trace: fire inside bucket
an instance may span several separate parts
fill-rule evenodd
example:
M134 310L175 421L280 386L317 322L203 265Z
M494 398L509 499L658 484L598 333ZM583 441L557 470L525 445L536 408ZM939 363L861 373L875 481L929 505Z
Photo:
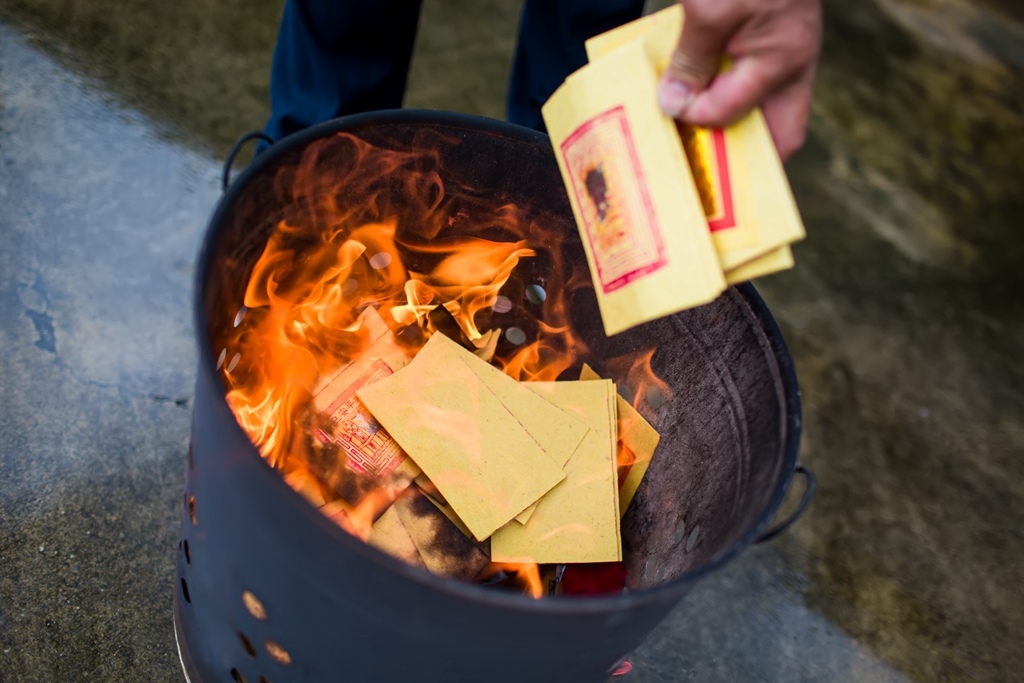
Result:
M420 112L390 112L334 121L277 143L232 185L213 217L199 268L197 302L200 356L176 598L176 622L184 663L195 680L259 680L333 680L341 672L353 680L473 680L484 670L491 681L603 680L608 671L654 627L697 579L729 559L763 532L791 480L799 434L799 405L789 357L768 312L749 286L730 290L714 303L607 338L603 333L583 253L547 138L500 122ZM326 378L369 346L358 320L370 307L380 315L397 346L415 353L433 334L446 334L519 381L576 378L583 363L612 380L661 434L661 443L621 525L625 596L532 600L530 595L548 592L548 577L519 567L495 566L466 582L439 577L389 556L362 542L368 526L393 495L387 486L373 486L338 520L310 505L310 497L348 494L347 471L334 469L335 480L316 467L334 424L317 424L316 396Z
M484 564L488 547L477 550L456 538L460 528L424 504L413 508L398 499L434 489L430 481L406 472L406 456L353 392L409 362L432 335L446 334L515 380L536 382L578 377L588 348L567 313L569 291L590 287L585 271L562 259L563 224L518 204L496 202L476 188L445 184L436 150L426 139L407 151L376 146L345 132L310 143L293 169L277 174L275 191L289 201L250 274L241 306L225 336L217 339L219 372L228 388L227 401L262 455L300 493L349 533L365 541L387 533L380 547L401 557L407 551L394 540L400 518L385 526L379 519L392 506L434 517L429 525L405 522L420 531L409 551L413 562L438 573L505 587L517 584L535 598L548 593L538 575L560 571L553 566L539 570L533 560ZM605 366L626 378L619 391L633 399L633 409L649 413L671 398L672 390L651 371L652 347L603 361ZM643 464L621 438L617 448L620 481ZM547 264L544 276L531 281L518 264L532 258ZM548 533L573 534L572 546L583 543L591 528L555 529ZM453 416L449 438L466 429L468 416ZM363 372L348 371L369 353L377 363ZM595 559L615 562L620 558L606 554ZM615 592L623 585L613 581L605 590ZM617 508L613 495L608 495L606 507Z

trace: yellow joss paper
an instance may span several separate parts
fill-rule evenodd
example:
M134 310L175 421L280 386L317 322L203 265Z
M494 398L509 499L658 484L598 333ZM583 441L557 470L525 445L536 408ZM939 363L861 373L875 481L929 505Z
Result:
M707 226L706 219L675 124L657 108L657 72L639 41L630 41L572 74L541 109L568 193L588 261L606 333L612 335L639 324L715 299L726 285Z
M479 358L472 353L455 345L456 351L484 384L488 387L516 419L537 442L558 467L563 467L574 452L589 428L583 421L559 408L521 383L516 381L497 368ZM521 523L525 523L533 513L540 500L515 517Z
M354 327L361 335L365 335L365 343L368 349L390 331L387 325L375 307L369 305L358 317ZM331 372L321 376L313 394L319 394L334 379L345 371L357 359L353 359L336 368Z
M773 261L760 258L803 238L805 232L782 165L762 114L756 110L729 129L701 132L715 140L714 162L710 152L703 152L695 165L705 163L711 181L707 186L715 189L718 199L709 222L723 268L728 273L744 266L752 266L751 273L765 274L766 267L770 264L778 269L792 266L792 258L787 249Z
M374 522L367 542L382 551L413 566L425 567L425 564L409 532L403 524L396 507L392 505Z
M648 469L661 436L643 417L638 411L620 396L616 395L618 444L619 454L617 461L619 476L619 499L620 517L624 516L640 484ZM598 380L602 378L585 363L579 379L585 381Z
M316 460L309 464L337 490L346 482L331 481L343 474L339 468L343 466L374 481L396 483L396 477L407 483L420 472L406 456L400 447L367 411L356 396L357 390L376 382L408 364L411 358L409 352L398 343L377 312L371 306L362 315L363 324L375 340L360 356L349 364L315 395L313 402L322 422L313 432L320 442L336 446L337 452L326 450L318 455L327 461ZM339 490L340 494L358 498L358 492Z
M805 232L780 160L760 110L755 110L731 127L724 129L709 129L680 125L680 134L726 279L731 284L792 266L792 255L780 248L804 237ZM585 43L589 59L598 60L625 44L641 42L649 59L659 75L665 70L680 35L684 19L682 6L678 4L590 39Z
M314 407L319 412L328 411L340 396L355 394L352 385L365 375L369 377L382 364L388 368L386 375L407 365L413 356L397 342L379 313L372 307L368 307L359 317L371 341L368 347L353 360L343 366L328 384L319 389L314 398Z
M765 275L792 268L795 263L792 252L789 246L783 246L751 261L725 272L726 281L730 284L736 284L754 279Z
M562 471L463 360L452 342L440 334L435 334L407 367L356 392L358 398L430 479L477 540L485 539L546 493L565 477Z
M432 483L425 475L421 473L414 482L418 491L426 498L452 522L458 530L468 538L472 538L473 534L458 517L447 502Z
M677 42L681 31L682 19L682 5L675 4L663 10L649 14L588 39L585 44L588 60L592 62L619 47L633 41L646 39L650 34L674 33L674 38ZM659 73L665 68L665 64L660 64Z
M532 382L527 385L564 410L576 415L591 427L565 467L566 479L548 493L526 524L511 523L496 531L490 540L493 561L553 563L620 561L622 556L621 547L616 460L616 414L614 385L608 380L583 382Z
M436 575L472 580L488 562L488 558L478 545L460 530L423 494L414 488L397 500L389 510L395 510L428 571Z
M501 338L501 329L493 329L488 332L484 333L480 338L472 341L475 347L473 354L479 358L489 363L493 359L497 345Z

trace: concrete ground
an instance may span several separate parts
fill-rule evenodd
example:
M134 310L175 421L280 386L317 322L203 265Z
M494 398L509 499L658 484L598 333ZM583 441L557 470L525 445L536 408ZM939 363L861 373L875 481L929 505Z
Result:
M797 268L757 283L786 333L804 392L805 428L802 457L820 476L819 495L804 520L778 540L754 549L700 585L634 656L633 681L1018 681L1022 667L1024 556L1024 362L1024 232L1024 11L1009 0L827 0L825 45L808 145L787 167L810 237L796 248ZM195 359L189 296L197 244L216 198L219 161L232 140L265 120L268 65L280 3L117 0L0 0L0 653L0 681L181 681L171 625L171 592ZM499 116L517 16L516 2L426 0L406 104Z

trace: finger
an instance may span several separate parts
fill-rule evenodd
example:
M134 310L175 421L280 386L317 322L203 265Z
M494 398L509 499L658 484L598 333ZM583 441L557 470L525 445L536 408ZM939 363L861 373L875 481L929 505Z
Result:
M716 77L725 45L740 23L740 15L732 8L737 4L710 0L679 0L684 8L684 20L679 42L661 79L659 87L659 104L664 112L674 118L682 117L697 95Z
M781 159L785 160L802 147L806 137L811 110L814 74L812 69L805 73L802 77L773 95L763 105L763 113L777 150Z
M783 79L777 70L773 69L768 58L760 57L747 57L739 60L727 71L719 75L707 90L696 95L681 119L689 124L711 127L724 127L730 125L748 113L771 93L776 90Z

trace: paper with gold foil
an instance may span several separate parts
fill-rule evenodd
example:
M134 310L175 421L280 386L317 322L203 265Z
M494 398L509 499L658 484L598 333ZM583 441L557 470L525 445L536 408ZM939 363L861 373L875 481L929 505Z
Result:
M635 41L613 51L571 75L542 108L543 113L586 252L606 333L612 335L635 325L713 300L726 286L681 141L672 120L660 112L656 104L657 75L641 44Z
M721 175L718 161L725 156L718 157L718 147L723 141L723 132L676 123L703 207L712 231L718 227L731 227L734 220L734 213L728 185L723 188L720 181Z
M805 233L783 169L760 110L755 110L736 124L726 129L709 129L683 125L678 128L723 269L730 284L792 266L791 254L781 248L803 237ZM664 71L681 32L683 21L683 8L676 5L587 40L586 48L592 62L630 42L641 42L658 75Z

